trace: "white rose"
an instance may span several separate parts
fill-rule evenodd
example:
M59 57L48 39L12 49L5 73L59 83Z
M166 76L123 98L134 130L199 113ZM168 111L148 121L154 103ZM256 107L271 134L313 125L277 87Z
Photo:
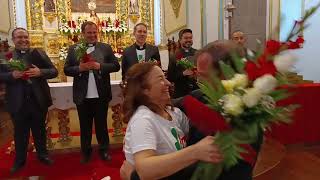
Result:
M265 94L269 93L273 90L274 90L277 85L277 81L272 75L268 74L266 75L265 75L255 80L253 84L254 88L258 89L260 91Z
M248 83L248 79L247 75L243 74L235 74L235 75L232 80L236 83L235 86L238 87L243 88L247 87Z
M236 116L240 115L243 111L243 103L240 97L237 96L232 94L228 94L222 97L223 103L223 108L225 112L225 113L230 114L234 116Z
M287 54L282 54L275 56L274 60L274 64L276 67L278 71L283 73L287 72L291 69L292 69L297 59L295 56L289 53L285 53Z
M253 88L249 88L251 89L246 90L246 92L242 98L243 102L246 106L250 108L258 104L258 103L262 96L261 92L257 89Z

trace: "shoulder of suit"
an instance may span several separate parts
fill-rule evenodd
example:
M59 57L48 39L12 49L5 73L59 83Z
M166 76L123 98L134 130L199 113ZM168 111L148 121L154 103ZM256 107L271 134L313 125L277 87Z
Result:
M132 49L133 47L135 50L135 45L133 44L129 46L124 49L124 52L126 52Z
M153 49L158 49L158 46L157 46L150 44L146 44L147 47L149 47Z

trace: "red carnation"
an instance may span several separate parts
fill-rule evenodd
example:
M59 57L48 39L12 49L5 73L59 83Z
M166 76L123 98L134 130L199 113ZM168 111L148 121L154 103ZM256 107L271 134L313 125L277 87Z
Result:
M281 46L282 46L280 42L278 41L272 40L268 40L266 43L266 47L265 52L266 54L275 55L279 53L280 51Z
M9 53L5 54L6 59L9 60L13 58L13 53L11 52L7 52Z

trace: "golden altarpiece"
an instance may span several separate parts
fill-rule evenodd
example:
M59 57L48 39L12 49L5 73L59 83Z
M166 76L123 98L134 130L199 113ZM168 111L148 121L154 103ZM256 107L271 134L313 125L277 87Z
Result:
M61 27L64 23L73 26L70 22L79 20L79 13L82 19L94 21L99 25L99 40L110 44L115 52L120 54L125 47L131 45L134 41L132 33L134 25L139 22L145 22L148 26L148 37L147 42L154 43L153 27L154 29L153 14L153 10L154 4L153 0L25 0L27 28L30 34L31 46L35 48L41 48L45 50L59 71L59 77L53 80L50 87L60 87L60 83L68 80L63 73L63 68L64 62L61 58L61 51L74 43L74 35L81 36L80 33L67 34L61 33ZM72 135L79 134L79 123L75 107L68 108L54 108L49 111L47 121L48 149L60 149L80 146L80 138ZM122 143L124 125L122 122L121 103L117 102L109 105L108 122L110 141L111 144ZM114 73L111 75L112 85L113 97L113 101L122 101L120 83L121 73ZM103 29L107 21L117 21L125 24L127 30L120 33L113 31L106 33ZM99 5L105 6L108 2L112 9L110 13L96 13L95 10L99 8ZM66 95L71 97L62 97L66 103L72 104L72 94ZM81 5L77 12L73 12L74 6L73 2ZM56 96L65 96L58 91ZM79 12L81 8L86 12ZM78 14L78 19L75 18ZM53 96L53 102L55 97Z

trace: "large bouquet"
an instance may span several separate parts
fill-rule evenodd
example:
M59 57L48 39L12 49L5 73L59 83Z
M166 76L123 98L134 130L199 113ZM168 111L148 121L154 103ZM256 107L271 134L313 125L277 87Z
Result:
M188 115L195 126L205 134L211 134L215 133L215 142L219 147L223 155L224 159L222 163L216 165L200 162L197 169L191 179L217 179L221 173L223 169L229 169L238 163L240 159L244 160L253 166L256 160L256 153L250 144L256 142L261 132L266 128L275 123L289 123L292 110L297 109L297 105L281 106L277 106L277 102L286 98L290 95L285 89L278 87L285 84L285 72L289 71L296 60L284 52L289 49L296 49L302 47L304 40L300 35L305 26L305 21L319 8L320 4L319 5L307 11L301 21L297 21L288 37L286 42L281 42L273 40L268 40L254 58L243 62L243 59L234 55L233 59L234 68L220 61L220 67L225 79L221 80L214 75L210 80L211 82L205 81L199 82L199 86L209 104L205 105L190 96L186 97L184 105ZM292 41L293 37L296 40Z

